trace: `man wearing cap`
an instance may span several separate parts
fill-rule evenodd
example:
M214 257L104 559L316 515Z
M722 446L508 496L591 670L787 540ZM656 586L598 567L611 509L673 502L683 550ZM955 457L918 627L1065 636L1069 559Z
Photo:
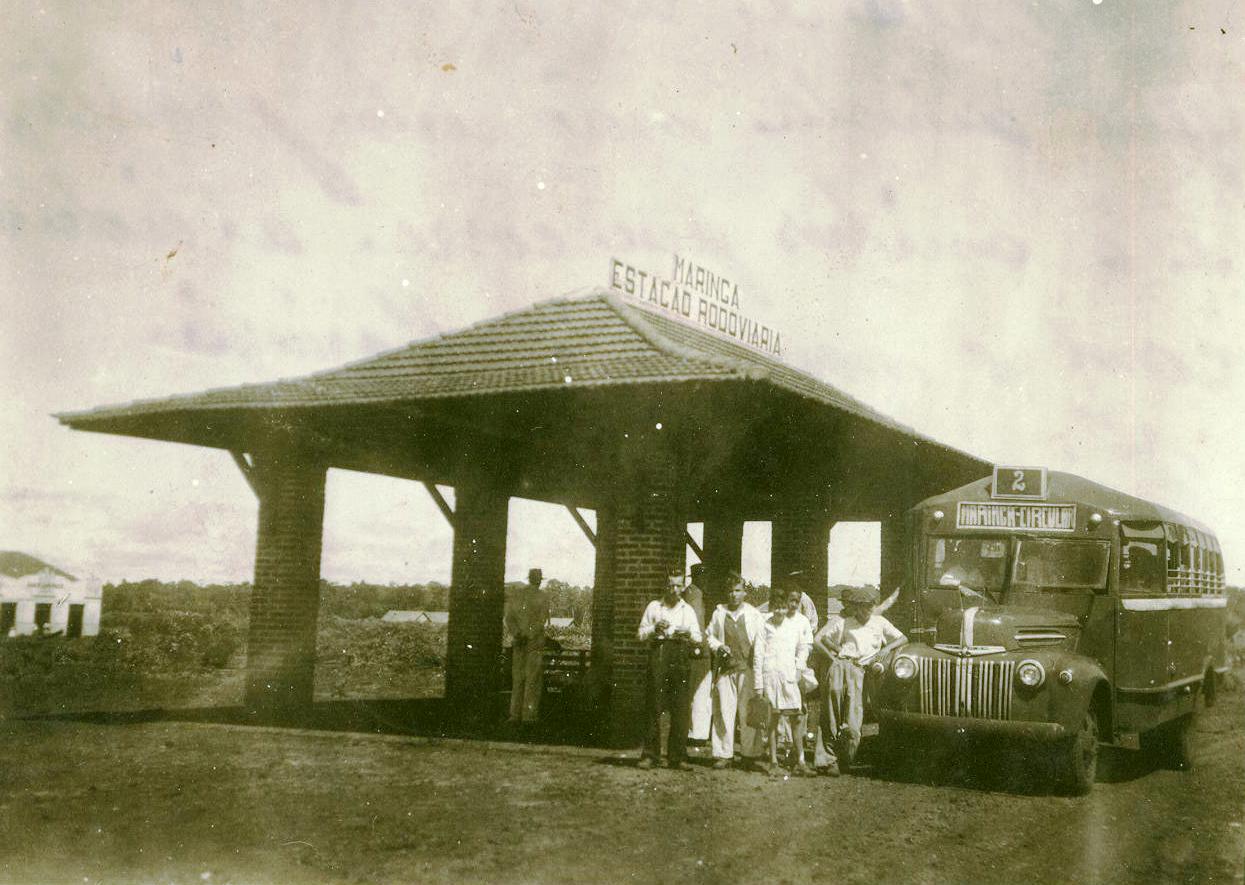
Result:
M541 569L533 568L528 573L528 587L507 595L503 619L505 628L512 638L512 689L509 716L510 724L534 724L537 720L543 684L543 651L545 639L545 628L549 618L550 608L548 593L541 588L543 573Z
M689 739L696 741L705 741L709 740L712 715L712 686L709 649L703 647L698 650L694 649L689 665L689 676L691 695L691 706ZM704 580L704 567L702 563L695 563L690 568L690 581L683 592L683 598L695 611L702 633L706 626L703 592Z
M839 774L839 761L848 766L853 762L860 742L863 719L863 695L866 668L906 641L906 637L884 617L873 612L878 600L877 590L866 587L852 587L844 592L844 613L840 616L832 616L815 638L815 645L831 659L823 687L823 701L815 750L815 767L835 777Z
M640 768L652 768L661 758L661 713L670 713L667 753L668 767L689 772L693 767L684 759L690 716L689 661L691 647L702 643L702 632L694 610L682 597L683 575L682 568L670 571L662 598L649 603L642 616L637 635L649 648L649 680L647 698L648 733L639 763Z

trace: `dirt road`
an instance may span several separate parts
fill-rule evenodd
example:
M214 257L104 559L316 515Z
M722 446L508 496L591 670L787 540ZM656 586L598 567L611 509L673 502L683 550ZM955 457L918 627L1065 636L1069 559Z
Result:
M664 881L1005 882L1245 882L1245 706L1239 693L1225 698L1201 720L1202 765L1190 774L1153 770L1122 753L1089 798L1069 798L1008 790L1019 782L995 765L939 783L866 777L772 780L742 772L636 770L629 758L599 750L460 742L165 722L125 725L23 721L0 723L0 750L7 761L0 771L0 882L227 882L242 883L458 881Z

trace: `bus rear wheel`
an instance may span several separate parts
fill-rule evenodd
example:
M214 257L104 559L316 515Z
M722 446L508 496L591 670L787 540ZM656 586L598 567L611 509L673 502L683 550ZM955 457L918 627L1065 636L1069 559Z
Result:
M1084 795L1090 792L1096 780L1098 757L1099 733L1097 718L1092 709L1087 709L1083 715L1079 730L1075 735L1060 742L1056 747L1056 768L1059 785L1064 791L1072 795Z

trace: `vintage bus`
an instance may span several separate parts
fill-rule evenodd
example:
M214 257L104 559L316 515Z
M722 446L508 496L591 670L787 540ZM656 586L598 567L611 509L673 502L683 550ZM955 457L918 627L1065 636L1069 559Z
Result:
M904 595L895 614L912 640L888 661L878 700L881 743L910 746L913 731L938 730L954 735L995 735L1045 744L1062 787L1072 793L1086 793L1094 783L1100 743L1151 750L1173 768L1190 765L1192 718L1199 702L1213 704L1217 674L1226 672L1224 567L1219 542L1205 526L1176 512L1073 475L1039 468L996 468L991 476L922 502L909 513L910 556Z

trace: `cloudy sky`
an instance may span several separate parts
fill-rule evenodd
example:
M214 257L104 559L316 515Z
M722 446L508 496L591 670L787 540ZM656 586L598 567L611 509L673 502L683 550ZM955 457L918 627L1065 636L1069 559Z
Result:
M48 413L320 370L606 280L610 255L664 271L676 251L739 281L748 311L784 331L785 359L932 436L990 459L1070 470L1193 514L1219 531L1234 581L1245 581L1245 485L1242 481L1245 191L1245 18L1235 3L1133 4L1116 0L1003 4L864 2L748 6L502 3L496 4L159 3L10 5L0 46L0 367L0 544L107 578L249 579L254 562L255 501L225 453L66 430ZM449 529L417 484L331 473L323 573L332 580L447 580ZM563 512L515 503L509 575L538 560L552 576L591 581L591 550ZM877 575L867 533L841 531L832 545L833 578L851 580ZM765 527L750 527L747 571L764 581Z

